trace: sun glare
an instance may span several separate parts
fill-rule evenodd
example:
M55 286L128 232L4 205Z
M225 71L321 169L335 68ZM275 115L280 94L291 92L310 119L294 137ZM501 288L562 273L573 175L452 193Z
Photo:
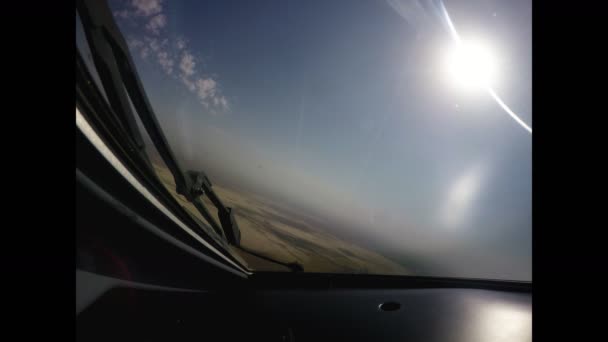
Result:
M480 42L474 41L464 41L454 44L445 57L445 73L449 82L459 89L468 90L475 90L486 89L493 86L496 79L496 61L488 46Z

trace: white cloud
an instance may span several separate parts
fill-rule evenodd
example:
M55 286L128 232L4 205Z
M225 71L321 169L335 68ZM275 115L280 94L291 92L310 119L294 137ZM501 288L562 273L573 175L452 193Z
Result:
M143 47L144 43L144 42L138 39L134 38L130 37L132 38L127 39L127 45L132 49L139 49Z
M160 14L156 15L151 18L146 26L146 29L152 33L158 35L160 34L160 30L166 26L166 16L163 14Z
M183 75L181 75L180 78L184 84L191 92L195 92L196 90L196 86L194 82L193 82L187 77Z
M219 91L217 83L214 79L209 77L205 78L200 77L193 82L190 77L187 76L183 70L181 71L180 79L184 85L188 88L188 90L196 94L200 102L205 108L210 109L210 113L214 115L218 114L218 111L227 111L230 107L227 99Z
M147 59L147 58L149 55L149 48L147 47L143 47L140 51L140 55L142 59Z
M187 51L182 55L182 57L180 63L180 69L184 75L188 77L192 76L195 72L194 68L195 70L196 63L195 63L193 55Z
M160 13L162 10L162 0L133 0L131 4L135 9L136 14L143 16L149 16Z
M162 31L167 25L167 18L163 11L162 0L130 0L130 9L124 9L114 12L115 18L128 19L133 26L143 29L142 39L129 38L128 43L131 50L139 54L142 59L147 60L150 54L156 57L156 61L165 73L181 81L188 90L196 95L203 106L209 109L210 113L215 115L219 112L228 110L230 107L227 99L222 95L217 83L213 78L206 76L196 70L197 62L188 47L186 38L180 36L170 40ZM179 69L174 73L176 67Z
M203 103L207 103L206 99L215 97L216 87L216 82L212 78L208 78L204 79L201 78L196 81L197 90L197 94Z
M227 99L223 96L221 96L219 101L220 105L223 110L229 110L230 107L229 106Z
M146 60L149 54L149 49L142 40L130 37L127 41L127 43L130 49L136 52L139 52L141 58Z
M176 46L179 50L183 50L186 46L186 42L184 38L180 37L181 38L177 38L176 45Z
M169 75L171 75L173 71L173 67L174 63L173 59L169 56L168 52L164 51L159 51L157 54L158 62L161 66L164 71Z
M213 106L222 110L228 110L228 102L224 96L219 96L215 94L217 92L217 88L214 88L214 94L210 95L211 102L213 102ZM215 111L210 112L214 115L218 113ZM200 100L204 100L206 99L202 99Z
M155 38L148 37L144 37L144 39L152 51L157 52L160 50L160 45L157 39Z
M225 97L223 96L213 96L212 99L213 105L223 110L228 110L229 108L228 103Z

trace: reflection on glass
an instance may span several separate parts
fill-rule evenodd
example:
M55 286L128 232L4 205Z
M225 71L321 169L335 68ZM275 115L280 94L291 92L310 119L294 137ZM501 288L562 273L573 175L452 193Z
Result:
M532 314L529 306L517 305L510 303L498 301L492 305L488 305L485 301L482 305L476 305L472 302L469 310L470 314L474 316L472 321L477 323L470 326L465 333L468 340L475 341L501 341L505 342L532 341Z
M110 1L115 18L126 39L147 93L171 145L185 170L205 170L221 199L236 210L243 245L278 259L302 263L306 271L422 275L522 280L531 281L531 134L509 112L525 123L531 123L531 1L444 1L287 1L251 2L187 2L150 0L139 2Z

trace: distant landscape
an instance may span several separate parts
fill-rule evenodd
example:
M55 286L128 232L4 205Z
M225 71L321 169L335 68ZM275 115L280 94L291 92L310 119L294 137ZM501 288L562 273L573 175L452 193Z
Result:
M405 268L379 254L338 238L327 231L327 227L320 227L324 224L317 219L289 209L262 197L216 184L212 178L213 188L225 205L234 208L241 233L241 244L247 248L284 262L300 262L306 272L341 273L410 274ZM175 185L172 175L162 161L153 157L153 164L160 179L183 207L203 221L205 221L191 203L175 192ZM284 269L234 249L247 262L249 267L255 270L279 271ZM203 200L211 212L215 213L215 209L205 196Z

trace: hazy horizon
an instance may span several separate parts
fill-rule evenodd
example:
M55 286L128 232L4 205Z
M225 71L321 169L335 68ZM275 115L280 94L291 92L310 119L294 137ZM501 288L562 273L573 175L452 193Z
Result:
M187 2L150 0L128 1L110 0L116 21L127 39L147 94L176 156L185 169L205 170L212 182L259 195L323 224L323 228L375 251L407 267L416 262L426 275L531 280L531 136L514 123L488 95L455 91L444 84L437 62L449 37L431 16L423 16L432 1L231 1ZM478 35L491 42L500 55L501 78L496 90L525 121L531 124L531 1L445 1L445 5L463 35ZM397 12L395 3L403 5Z

